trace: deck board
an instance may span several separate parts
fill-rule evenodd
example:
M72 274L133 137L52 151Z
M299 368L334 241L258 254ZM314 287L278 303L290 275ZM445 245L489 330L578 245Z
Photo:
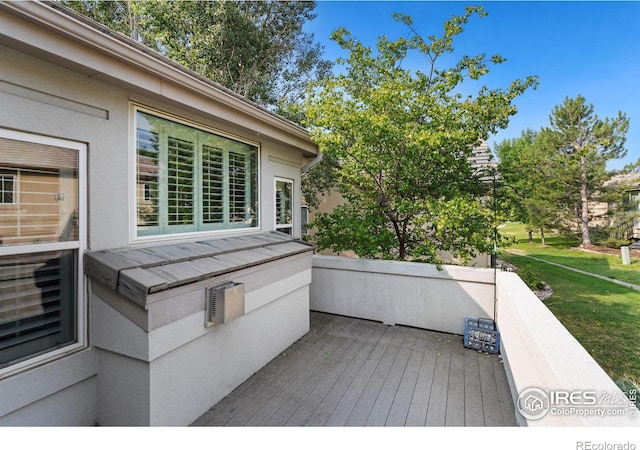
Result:
M453 347L451 353L449 371L449 375L447 391L447 402L445 420L445 426L465 426L465 402L464 404L465 394L464 361L464 353L457 347Z
M380 360L384 355L397 331L396 327L388 327L360 369L357 375L349 386L332 414L327 421L326 426L344 426L350 418Z
M384 381L366 422L366 426L385 426L393 403L408 364L415 341L415 336L411 333L411 329L405 329L405 334L403 342Z
M488 355L464 348L460 336L400 326L389 326L365 320L312 312L310 332L242 384L192 424L196 426L460 426L516 426L515 412L503 366L496 355Z
M306 426L325 426L332 415L369 357L387 330L373 322L366 321L371 328L369 333L364 337L362 345L352 360L348 362L344 371L318 406L308 419Z
M480 383L480 374L478 364L478 359L479 353L472 351L466 351L464 357L465 394L465 426L484 426L484 418L482 398L482 393Z
M449 343L446 338L441 338L436 347L436 361L433 379L425 426L444 426L445 424L447 402L449 381L449 370L451 355L449 348Z
M419 338L419 330L412 329L413 341L409 356L390 408L385 425L388 426L400 427L406 424L409 408L424 355L424 346L422 342Z

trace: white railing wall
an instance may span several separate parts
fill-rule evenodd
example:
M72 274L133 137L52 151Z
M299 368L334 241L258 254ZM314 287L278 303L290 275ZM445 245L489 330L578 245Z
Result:
M312 310L379 321L389 325L398 324L457 334L464 334L464 317L480 317L493 318L494 292L494 271L490 269L479 269L457 266L442 266L441 270L429 264L393 261L370 260L314 255L313 260L313 279L310 289L310 306Z
M441 271L434 265L417 263L358 259L314 255L313 260L313 278L310 288L310 306L312 310L378 321L391 325L397 324L456 334L464 334L464 318L494 317L494 303L497 307L496 319L501 337L501 354L515 405L520 393L533 386L544 391L588 391L603 395L619 396L622 392L589 354L521 280L515 273L456 266L442 266ZM627 413L622 417L559 415L548 414L540 420L526 420L515 408L520 426L540 425L545 426L640 426L640 420Z
M538 299L515 273L497 272L497 316L498 326L501 336L501 353L515 403L519 394L529 388L535 387L547 392L554 391L575 392L578 397L587 391L595 394L599 401L598 406L616 406L599 400L609 396L620 402L624 401L620 390L611 379L585 349L556 318L543 302ZM621 417L612 416L548 415L539 420L526 420L515 408L519 425L535 426L640 426L640 421L637 414L632 418L628 411ZM569 407L581 406L568 404Z

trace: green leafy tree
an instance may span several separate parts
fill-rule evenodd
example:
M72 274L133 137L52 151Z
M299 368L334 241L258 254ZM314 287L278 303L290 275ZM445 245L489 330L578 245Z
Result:
M309 128L329 162L321 169L331 173L347 203L338 207L330 214L319 215L314 224L319 229L315 237L319 247L340 251L352 250L362 257L405 259L438 262L438 250L449 251L463 259L492 249L495 226L493 210L483 199L486 189L480 181L482 174L475 173L469 161L473 148L499 129L507 126L509 117L517 112L512 100L537 83L535 77L514 81L507 89L490 89L483 85L476 95L461 95L461 87L466 80L478 80L489 72L491 66L505 62L501 55L464 56L451 66L440 67L441 58L454 51L453 42L471 17L486 15L482 7L467 7L464 14L447 20L441 36L421 37L409 16L395 15L412 32L411 37L393 41L379 37L376 51L362 44L343 29L336 30L331 37L350 55L337 61L344 69L312 85L304 110ZM403 68L403 61L417 52L424 66L415 71Z
M64 0L61 3L90 18L112 29L128 36L136 40L140 40L139 16L135 8L135 3L131 1L115 0L111 1L97 0Z
M314 41L314 35L303 30L304 23L314 19L315 1L174 1L159 0L139 1L69 0L62 2L78 11L157 50L173 60L259 104L297 121L302 120L292 106L299 103L310 81L321 79L331 70L332 64L322 59L323 47Z
M579 95L574 99L566 98L562 104L554 107L550 116L550 126L544 129L551 152L549 161L554 169L547 172L566 193L565 202L557 204L562 213L564 225L577 223L580 230L581 242L583 246L592 244L590 225L592 218L591 204L598 201L610 200L605 183L612 175L605 169L608 161L624 157L628 151L624 147L629 124L627 117L621 112L614 118L600 119L594 112L594 105L586 103L585 98Z

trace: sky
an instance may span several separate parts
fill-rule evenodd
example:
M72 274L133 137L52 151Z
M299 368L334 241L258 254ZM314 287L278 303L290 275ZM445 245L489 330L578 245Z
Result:
M325 46L325 58L333 61L346 53L329 37L335 29L343 27L365 45L375 48L378 36L385 35L390 39L409 35L409 30L390 16L397 11L413 17L415 26L422 35L440 34L444 22L453 15L463 15L465 5L482 5L489 14L486 18L472 17L464 31L454 42L455 60L464 55L501 54L508 62L493 67L482 82L492 88L507 88L513 80L536 74L540 80L538 88L527 92L514 101L519 112L510 119L509 127L488 139L491 148L505 139L517 138L526 128L536 130L549 125L549 116L554 106L562 104L566 97L573 98L582 95L600 118L615 118L620 110L630 119L626 145L627 157L609 163L608 169L621 169L624 165L640 159L640 1L607 2L587 1L558 2L492 1L471 3L459 1L339 1L317 0L316 18L307 24L306 31L314 33L316 40ZM416 60L410 62L412 70L420 62Z

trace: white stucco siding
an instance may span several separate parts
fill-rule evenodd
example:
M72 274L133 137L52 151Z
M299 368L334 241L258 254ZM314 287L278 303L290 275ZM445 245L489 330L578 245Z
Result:
M81 382L75 383L62 391L57 392L6 416L0 418L0 427L17 427L28 426L47 427L60 426L64 427L85 426L95 426L96 394L96 379L92 377Z
M309 331L309 321L308 284L247 315L227 325L216 328L199 338L151 362L151 407L150 418L152 426L182 425L190 424L295 341Z
M294 180L294 235L300 236L300 168L303 164L302 152L292 146L281 143L254 130L246 128L249 124L243 123L234 125L228 116L217 117L210 113L221 111L203 106L199 109L175 101L179 96L171 89L171 98L164 97L167 89L154 96L141 95L140 91L126 90L0 45L0 59L3 65L0 74L0 100L4 106L0 110L0 126L27 132L88 143L89 205L89 248L93 250L126 247L136 238L132 234L131 204L135 203L132 137L132 104L143 105L204 127L258 143L260 147L260 231L274 230L274 177L284 177ZM191 97L183 92L184 101Z
M87 205L80 213L87 218L87 251L141 247L136 239L136 160L134 142L133 104L151 109L185 124L259 146L259 224L257 228L207 232L192 236L176 234L167 237L181 245L186 240L253 234L274 229L274 176L294 180L294 236L300 234L300 167L319 150L304 129L263 109L121 36L109 34L84 19L64 11L64 6L34 2L0 2L0 128L83 143L86 149ZM166 360L183 365L184 357L177 347L191 351L192 342L204 342L216 333L203 331L203 293L186 306L175 299L159 296L152 312L114 296L111 303L103 302L107 289L90 283L81 296L87 295L87 307L94 320L88 328L88 349L65 355L32 369L0 370L0 424L91 425L95 423L136 425L169 424L172 419L154 409L165 400L150 397L171 386L168 380L154 374L153 391L149 391L149 365L168 354L174 355ZM247 359L237 364L254 370L308 330L308 286L310 279L310 262L293 273L275 273L264 267L263 275L250 278L251 282L261 282L247 292L251 319L243 319L251 330L236 331L240 347L245 346L244 333L260 342L255 349L241 349ZM195 313L198 310L197 331L187 343L170 331ZM237 369L227 369L219 378L238 383ZM110 342L115 333L137 338L136 342ZM121 374L128 369L133 381L123 391ZM207 399L217 398L227 389L214 386ZM196 413L192 410L172 423L183 423ZM148 333L157 330L158 339L149 341ZM146 243L164 242L162 236L154 237ZM188 288L183 286L171 294L183 294ZM264 289L260 298L250 292ZM224 346L215 351L235 351ZM262 342L258 335L270 336ZM128 413L113 419L125 409Z
M494 305L493 270L444 265L439 271L435 265L397 261L368 260L316 255L313 259L313 280L310 293L310 306L312 310L374 320L393 325L399 324L456 334L464 334L465 317L492 318Z
M59 425L64 426L92 425L95 423L96 397L95 391L96 357L93 348L78 352L42 366L0 380L0 426L32 425L45 426Z
M128 101L126 93L54 65L4 47L0 47L0 59L2 66L0 79L0 126L30 133L88 143L89 248L100 248L128 244L128 214L121 208L128 203ZM103 112L103 117L96 116Z

